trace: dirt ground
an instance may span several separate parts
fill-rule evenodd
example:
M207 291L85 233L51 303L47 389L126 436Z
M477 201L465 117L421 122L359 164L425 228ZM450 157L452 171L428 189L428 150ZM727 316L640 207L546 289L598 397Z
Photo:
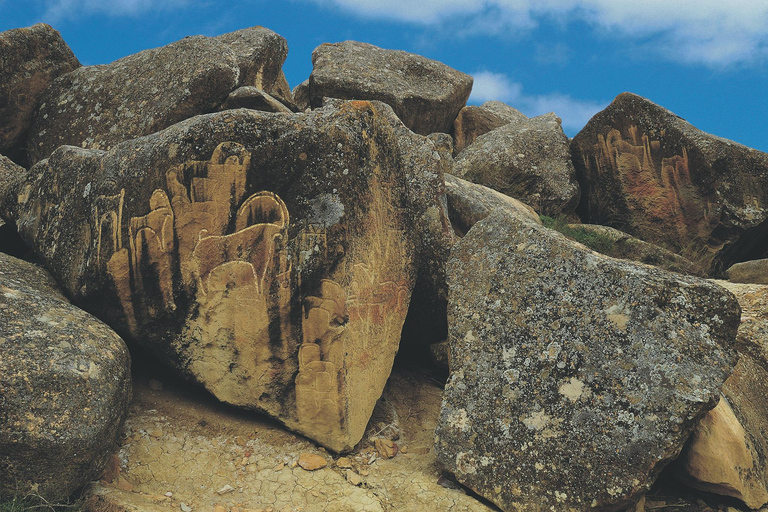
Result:
M441 401L443 375L434 368L421 368L397 362L363 441L345 458L330 454L307 439L285 430L280 424L260 415L221 404L205 392L181 381L159 366L139 360L134 373L134 398L119 449L103 479L87 490L86 512L163 511L262 512L455 511L486 511L498 509L455 483L437 466L432 444ZM665 474L637 511L693 512L738 511L739 503L679 487ZM321 456L314 463L327 466L313 471L302 468L308 453ZM392 450L392 438L398 453L389 459L381 454ZM375 450L375 439L384 444Z

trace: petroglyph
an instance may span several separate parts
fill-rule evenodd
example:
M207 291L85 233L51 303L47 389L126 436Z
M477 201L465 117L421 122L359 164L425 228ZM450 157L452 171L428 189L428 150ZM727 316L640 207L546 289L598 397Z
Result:
M299 371L295 383L297 413L300 424L312 425L314 429L328 433L341 432L344 419L340 398L342 394L343 384L340 380L340 370L343 366L344 356L344 345L339 339L345 330L346 318L346 293L335 281L324 279L321 283L318 296L310 296L305 299L305 308L302 326L303 334L303 342L299 349Z
M353 278L351 285L352 292L349 297L348 306L350 320L355 321L366 320L377 325L385 325L388 315L407 308L409 297L408 290L404 283L396 283L392 281L378 282L376 275L368 264L359 263L354 265Z
M118 194L112 195L102 195L97 197L93 202L92 209L94 232L93 238L96 242L96 264L100 266L102 262L107 262L112 254L118 251L122 248L122 241L120 233L122 222L122 214L124 205L125 191L123 188ZM107 237L106 244L103 238Z

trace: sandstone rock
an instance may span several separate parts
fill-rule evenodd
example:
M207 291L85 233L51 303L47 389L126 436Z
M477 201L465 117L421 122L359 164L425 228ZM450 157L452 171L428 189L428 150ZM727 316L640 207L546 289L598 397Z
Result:
M490 101L478 106L465 106L459 113L453 124L454 155L458 155L464 148L470 145L480 136L506 124L516 121L523 121L527 119L525 115L513 108L499 101Z
M768 284L768 259L758 259L734 264L726 270L726 274L729 281L736 283L745 283Z
M712 261L712 271L717 274L734 262L758 258L768 250L767 224L768 212L768 154L704 133L669 111L639 96L623 92L608 107L596 115L572 141L571 148L582 191L579 213L585 222L610 225L646 241L670 249L706 266Z
M49 156L60 145L71 145L94 149L108 149L119 142L156 132L193 116L216 110L233 90L240 86L255 86L267 93L273 92L287 52L287 45L281 37L266 29L255 27L212 38L200 36L188 37L161 48L144 51L118 60L110 64L80 68L59 78L46 92L36 113L30 133L28 147L30 161L34 163Z
M694 263L681 256L663 248L643 241L611 227L591 224L569 224L568 228L572 231L595 235L610 243L610 247L606 251L595 249L611 257L630 260L655 266L671 271L702 276L702 270Z
M295 87L292 92L295 103L300 111L304 111L310 107L309 88L309 78Z
M377 438L374 442L375 449L380 458L387 459L391 459L397 454L398 450L397 444L393 441L389 439L385 438Z
M309 471L313 471L321 469L327 466L327 460L323 457L319 455L305 452L301 454L298 460L298 465L305 470Z
M71 50L61 37L60 33L48 25L40 23L31 27L11 30L0 33L0 152L11 155L23 144L32 121L32 115L40 97L57 77L78 68L80 64Z
M560 119L552 113L533 118L514 120L477 138L475 142L460 153L455 162L453 174L466 180L489 187L532 206L538 213L550 216L573 214L579 199L579 189L569 151L567 138L562 130Z
M251 86L238 88L229 95L222 106L222 110L242 108L278 113L291 113L290 109L274 98L258 88Z
M341 43L319 45L312 54L313 70L309 79L309 94L311 106L315 108L322 105L324 97L346 99L379 100L390 105L406 126L418 134L427 135L433 132L448 133L456 116L468 99L472 85L472 77L433 60L399 50L385 50L369 44L352 41L346 41Z
M32 492L52 502L63 500L91 480L98 478L117 443L119 430L126 414L131 392L130 358L124 342L107 326L66 301L52 277L34 265L0 253L0 500Z
M437 459L463 483L506 510L620 510L633 504L647 491L662 468L677 455L699 419L716 404L722 384L733 368L735 356L731 348L739 320L739 307L731 294L709 282L598 255L554 232L505 211L497 211L477 224L454 246L448 266L451 369L436 435Z
M493 211L498 208L507 210L527 218L533 222L541 224L539 217L531 207L515 199L487 187L469 182L449 174L445 174L445 180L447 196L448 214L454 230L458 236L463 236L474 224L487 217Z
M109 152L63 147L34 167L20 197L18 228L76 301L192 380L202 384L223 402L265 412L335 451L348 450L358 442L390 372L414 284L418 246L410 209L403 153L386 114L368 102L350 102L305 114L283 115L240 109L193 118L156 134L120 144Z

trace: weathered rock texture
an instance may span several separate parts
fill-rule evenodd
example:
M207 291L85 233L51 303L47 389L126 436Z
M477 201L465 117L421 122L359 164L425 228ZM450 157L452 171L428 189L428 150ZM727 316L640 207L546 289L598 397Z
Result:
M30 181L21 189L17 226L75 300L228 403L263 411L336 451L350 449L360 437L389 374L414 285L418 246L406 186L405 159L387 115L369 102L357 101L302 114L286 115L239 109L193 118L157 134L121 144L109 152L63 147L32 169Z
M130 358L124 342L106 325L65 301L52 277L39 267L0 253L0 499L34 493L54 502L62 500L100 474L109 455L115 449L121 424L125 417L131 393Z
M606 226L591 224L568 224L569 230L595 235L610 243L607 251L598 251L615 258L626 259L659 267L669 271L702 276L704 269L700 268L694 263L671 251L636 238L616 229Z
M745 283L768 284L768 259L759 259L737 263L728 268L726 272L729 281L736 283Z
M119 142L156 132L190 117L216 110L233 90L241 86L254 86L278 97L285 93L281 68L287 54L287 44L282 37L264 28L255 27L212 38L200 36L188 37L164 47L144 51L118 60L110 64L80 68L59 78L51 86L41 100L29 135L28 150L30 161L35 163L47 157L60 145L71 145L94 149L108 149Z
M40 98L54 80L59 76L78 68L80 64L57 30L45 24L37 24L31 27L11 30L0 33L0 152L7 154L13 153L22 146L32 121L33 112Z
M523 117L508 123L479 137L456 158L453 174L466 180L489 187L532 206L538 213L551 216L573 213L579 200L579 189L570 155L567 138L563 132L559 118L552 113L530 119Z
M467 106L461 109L453 124L454 155L458 155L466 147L470 145L480 136L506 124L516 121L522 121L528 119L525 115L513 108L499 101L488 101L479 106Z
M9 219L12 215L11 210L15 207L16 197L15 198L16 187L26 176L27 170L16 164L7 157L0 155L0 218Z
M309 78L303 82L299 84L294 88L292 92L295 103L299 109L299 110L303 111L310 108L309 89Z
M533 222L541 224L539 217L531 207L515 199L487 187L466 181L449 174L445 174L448 210L449 217L455 232L458 236L464 236L474 224L485 218L497 209L505 209L527 218Z
M312 54L313 70L309 79L309 97L312 108L321 106L325 97L344 99L377 100L389 104L407 127L418 134L427 135L433 132L449 133L453 122L461 108L465 106L472 87L472 77L433 60L399 50L385 50L369 44L351 41L319 45Z
M721 387L734 365L733 341L739 321L739 305L730 293L709 282L598 255L554 232L504 211L497 211L477 224L454 246L448 268L451 373L436 434L437 459L463 483L506 510L555 511L622 510L645 493L666 463L676 457L698 420L717 403Z
M594 116L586 126L572 141L571 148L583 194L579 212L585 222L610 225L644 240L664 247L706 264L712 261L712 272L719 273L733 262L759 258L768 251L768 189L768 154L704 133L669 111L639 96L623 92L603 111Z
M247 86L238 88L229 95L222 106L222 110L242 108L278 113L291 113L291 110L279 101L258 88L251 86Z

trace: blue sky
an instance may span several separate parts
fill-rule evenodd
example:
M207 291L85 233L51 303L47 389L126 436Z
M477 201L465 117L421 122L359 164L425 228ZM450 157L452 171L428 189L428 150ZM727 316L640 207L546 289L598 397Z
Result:
M216 35L256 24L268 27L287 39L290 50L284 69L291 87L306 79L311 71L311 52L318 44L350 39L418 53L475 76L472 104L497 98L532 116L554 110L563 120L565 131L573 137L589 118L623 91L635 92L667 108L706 131L768 152L768 3L764 0L647 0L638 3L618 0L281 0L0 0L0 31L45 21L58 29L84 65L106 63L144 49L161 46L188 35Z

